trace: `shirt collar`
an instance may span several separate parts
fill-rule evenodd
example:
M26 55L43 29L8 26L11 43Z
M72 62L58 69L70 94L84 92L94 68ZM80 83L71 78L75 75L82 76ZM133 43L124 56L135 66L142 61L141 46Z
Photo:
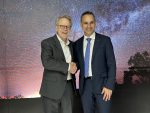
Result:
M69 45L70 43L70 42L67 38L67 43L66 43L62 40L58 34L56 34L57 37L60 43L62 43L66 45Z

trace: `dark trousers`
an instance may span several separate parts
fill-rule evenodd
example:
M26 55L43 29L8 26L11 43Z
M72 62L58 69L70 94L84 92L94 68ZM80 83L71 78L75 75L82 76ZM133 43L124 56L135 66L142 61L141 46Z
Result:
M111 108L111 101L104 101L103 99L103 95L101 94L101 89L99 89L100 92L98 93L94 93L92 85L92 81L93 83L92 79L85 79L84 90L83 94L81 96L82 104L84 112L85 113L112 113L110 112Z
M65 90L63 95L62 98L58 100L52 99L45 97L42 96L42 100L44 111L44 113L72 113L73 101L73 93L72 84L71 82L67 82Z

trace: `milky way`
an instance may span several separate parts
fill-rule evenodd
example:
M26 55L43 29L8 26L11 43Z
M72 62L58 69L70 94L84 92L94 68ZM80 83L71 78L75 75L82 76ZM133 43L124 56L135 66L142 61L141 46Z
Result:
M2 79L0 87L2 89L8 88L7 91L0 91L0 95L6 94L9 95L14 95L21 94L26 97L30 97L37 96L41 82L43 68L40 59L40 51L41 53L40 43L43 39L47 38L55 34L55 20L58 16L66 14L72 16L73 22L72 33L71 31L70 39L75 41L81 36L83 35L82 30L80 26L80 17L83 12L87 10L91 11L95 14L97 23L96 32L104 34L110 36L113 44L117 63L117 68L128 68L128 59L137 52L146 51L150 52L150 32L149 34L150 26L150 1L148 0L80 0L34 0L0 0L0 25L1 23L0 32L1 32L0 37L0 76Z

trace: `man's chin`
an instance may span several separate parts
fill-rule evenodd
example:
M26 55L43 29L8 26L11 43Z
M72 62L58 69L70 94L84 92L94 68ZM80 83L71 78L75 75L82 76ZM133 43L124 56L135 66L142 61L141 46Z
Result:
M67 36L66 36L61 37L65 40L69 37Z
M94 33L93 32L89 32L84 35L90 36Z

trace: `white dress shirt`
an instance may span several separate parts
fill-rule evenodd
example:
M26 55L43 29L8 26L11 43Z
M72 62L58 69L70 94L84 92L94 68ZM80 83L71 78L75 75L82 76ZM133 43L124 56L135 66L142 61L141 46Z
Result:
M60 38L58 34L56 34L59 41L61 45L65 58L66 62L69 63L70 63L72 58L68 44L69 46L70 43L68 39L66 44L61 38ZM72 74L68 71L67 80L71 80L72 79L71 75ZM69 64L68 70L69 70L70 66Z
M91 67L92 59L93 50L95 39L95 32L89 37L88 37L84 35L83 48L84 56L85 58L85 53L87 44L87 40L85 39L90 38L91 38L90 45L90 56L89 61L90 59L89 64L89 73L88 77L91 77L92 75L92 65Z

